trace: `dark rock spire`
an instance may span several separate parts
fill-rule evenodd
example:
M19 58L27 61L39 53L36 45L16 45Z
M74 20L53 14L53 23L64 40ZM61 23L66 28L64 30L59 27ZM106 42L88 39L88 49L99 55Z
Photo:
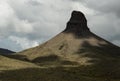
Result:
M69 33L71 32L77 34L77 35L81 35L81 34L89 32L89 29L87 25L87 19L86 19L84 14L82 12L78 11L73 11L71 15L71 17L67 24L67 26L65 30L63 31Z

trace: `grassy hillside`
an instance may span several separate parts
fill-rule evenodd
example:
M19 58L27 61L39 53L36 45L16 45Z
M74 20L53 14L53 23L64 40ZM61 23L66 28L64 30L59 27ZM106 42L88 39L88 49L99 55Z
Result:
M31 63L18 60L13 59L6 57L0 55L0 71L5 70L11 70L18 69L25 68L38 67L36 65Z
M71 64L71 62L69 63L70 62L66 62L70 64L67 65L72 65L70 66L62 66L67 64L57 64L62 62L58 60L60 59L60 58L56 56L52 56L52 55L48 57L49 56L40 57L33 60L32 62L36 64L39 63L41 64L37 64L44 68L30 68L11 70L7 70L0 73L0 80L3 81L120 81L120 52L119 54L120 48L118 47L114 47L113 45L109 45L93 46L86 42L84 44L83 42L82 48L78 50L76 54L81 55L85 57L89 57L93 59L88 62L93 63L90 65L80 65L76 63ZM57 65L55 66L50 66L52 65ZM111 49L110 51L108 50ZM76 65L73 65L74 64ZM76 66L77 65L79 66Z
M53 39L51 41L40 46L26 50L22 52L17 55L7 55L7 57L3 56L1 56L0 67L2 72L0 72L0 81L120 81L120 48L112 44L105 41L101 41L94 38L80 39L75 39L67 40L67 42L58 42L58 41L54 44L53 40L55 41L59 39L57 38ZM79 41L79 45L77 45L78 43ZM68 35L67 38L65 39L68 39ZM73 43L71 42L76 41ZM39 68L38 66L39 64Z

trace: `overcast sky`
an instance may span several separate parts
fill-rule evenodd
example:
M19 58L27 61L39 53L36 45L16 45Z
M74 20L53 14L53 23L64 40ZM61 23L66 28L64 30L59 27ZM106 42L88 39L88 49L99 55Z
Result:
M15 51L19 51L32 47L36 46L46 41L57 34L64 30L66 26L66 23L69 19L72 11L74 10L78 10L83 12L86 16L88 21L88 25L92 32L93 32L107 40L119 46L120 46L120 0L73 0L0 0L0 48L6 48Z

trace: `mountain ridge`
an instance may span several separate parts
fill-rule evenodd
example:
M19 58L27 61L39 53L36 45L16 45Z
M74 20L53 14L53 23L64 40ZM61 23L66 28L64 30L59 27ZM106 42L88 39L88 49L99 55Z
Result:
M16 53L12 51L7 49L1 48L0 49L0 54L8 54L6 55L14 53Z

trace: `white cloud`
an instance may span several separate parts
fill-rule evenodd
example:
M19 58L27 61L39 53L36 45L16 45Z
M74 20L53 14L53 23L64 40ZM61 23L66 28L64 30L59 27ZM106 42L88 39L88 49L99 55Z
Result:
M13 23L14 23L14 28L16 32L21 33L32 33L34 30L32 24L27 21L28 20L23 20L15 19Z
M5 35L3 36L8 36L13 33L13 34L16 33L31 33L33 30L32 24L30 23L26 20L20 20L16 15L16 11L14 11L14 10L9 4L7 1L1 1L0 4L0 12L1 10L0 17L0 23L1 21L0 26L0 36L3 35L1 36Z
M92 9L89 8L84 5L86 4L75 2L73 4L73 11L74 9L82 12L87 15L94 15L96 12Z
M1 10L0 15L0 19L1 17L0 22L0 27L6 27L8 24L8 22L9 24L8 19L12 18L10 17L13 16L14 11L12 9L6 1L0 1L0 12Z
M17 44L21 46L23 48L21 49L26 49L30 47L33 47L38 45L40 44L36 41L31 41L26 38L21 38L14 36L10 36L9 39L13 41Z

